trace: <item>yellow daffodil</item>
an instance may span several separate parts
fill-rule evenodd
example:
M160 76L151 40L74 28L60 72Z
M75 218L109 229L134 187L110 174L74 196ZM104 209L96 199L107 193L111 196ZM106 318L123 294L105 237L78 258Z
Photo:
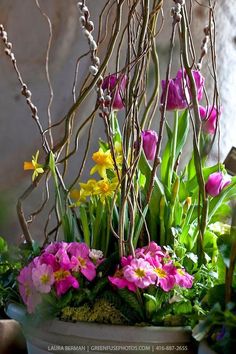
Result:
M32 156L32 161L30 162L28 161L24 162L24 170L34 170L32 177L32 181L34 181L38 175L44 173L43 165L38 163L39 151L38 149L35 156Z
M76 200L75 206L79 206L82 203L86 202L86 198L91 196L94 195L94 189L96 185L97 181L94 179L90 179L86 182L88 183L80 183L80 189L75 189L71 191L70 195L72 199Z
M94 189L94 194L99 196L101 201L104 202L105 198L108 197L113 197L114 191L116 190L118 183L117 179L116 178L111 181L110 181L107 179L105 179L98 181Z
M100 148L98 151L93 154L92 158L96 164L91 170L90 173L91 175L95 173L97 171L102 178L107 178L106 170L109 169L113 170L114 169L113 162L110 150L105 151L105 152Z
M75 189L70 192L70 197L75 200L75 203L72 204L71 207L75 207L81 205L81 203L85 203L86 201L86 196L81 193L81 190Z
M98 182L94 179L90 179L86 182L88 183L80 183L81 190L81 194L88 196L90 196L94 194L95 187L97 183Z
M120 142L116 141L114 145L116 160L116 162L119 167L122 165L123 159L123 153L122 144Z

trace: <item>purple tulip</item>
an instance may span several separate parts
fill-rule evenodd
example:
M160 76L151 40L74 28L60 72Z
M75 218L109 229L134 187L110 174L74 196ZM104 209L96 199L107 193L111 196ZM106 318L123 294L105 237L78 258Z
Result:
M217 124L218 115L222 114L221 113L217 114L218 112L217 108L214 106L205 107L199 106L199 108L200 116L203 122L203 129L205 133L210 134L214 134L216 130Z
M226 175L221 172L215 172L210 175L207 182L205 186L206 193L212 196L213 197L218 196L221 192L223 188L224 188L231 183L231 179L230 176Z
M156 147L158 140L158 136L156 132L152 130L146 130L142 132L142 143L144 152L147 159L148 160L153 161L155 157L156 151Z
M179 69L175 78L169 80L169 85L167 103L166 109L171 111L172 110L182 110L188 107L191 102L191 95L190 88L189 79L185 71L186 70ZM197 98L199 102L203 96L204 78L199 71L193 70L192 73L194 78L197 91ZM161 103L164 104L164 100L166 87L166 80L162 80L162 90Z
M112 98L112 102L111 102L113 111L114 110L120 110L124 108L124 95L127 82L127 76L123 74L119 76L117 74L113 74L104 78L103 82L102 87L103 90L107 90L109 94L110 94Z

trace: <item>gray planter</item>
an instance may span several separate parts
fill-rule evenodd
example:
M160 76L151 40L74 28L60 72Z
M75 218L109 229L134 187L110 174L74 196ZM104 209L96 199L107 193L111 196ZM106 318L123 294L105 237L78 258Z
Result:
M160 354L163 353L176 354L178 353L195 354L190 328L182 327L161 327L147 326L143 327L110 325L80 322L74 323L55 320L42 322L42 325L34 326L32 322L27 319L26 313L24 308L16 304L10 304L7 308L7 314L21 323L27 342L28 350L28 354L45 354L49 352L58 354L65 353L69 354L80 353L88 353L99 354L110 353L137 353L141 354L156 353Z

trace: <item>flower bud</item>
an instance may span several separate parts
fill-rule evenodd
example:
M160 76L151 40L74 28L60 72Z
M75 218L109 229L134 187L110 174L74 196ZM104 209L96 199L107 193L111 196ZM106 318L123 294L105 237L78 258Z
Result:
M127 83L127 79L126 75L122 75L122 73L119 77L117 74L113 74L104 78L102 85L102 89L107 91L107 92L112 98L111 105L112 103L112 109L115 110L120 110L124 108L123 97L125 93L126 83Z
M166 110L182 110L188 107L191 102L192 98L190 88L190 84L188 76L185 70L179 69L175 78L169 80L169 87L168 92ZM202 100L204 83L204 78L198 70L192 70L192 74L194 79L197 91L197 97L198 101ZM161 104L164 104L164 102L167 86L166 80L162 80L162 89Z
M199 110L200 116L202 120L203 124L203 131L208 134L214 134L216 130L217 124L217 118L220 116L221 112L218 113L218 111L216 107L215 106L211 106L207 107L199 106Z
M206 193L212 196L213 197L217 196L221 193L222 189L229 185L231 183L231 179L230 176L226 175L221 172L215 172L210 175L207 182L205 186Z
M156 151L156 147L158 140L158 136L156 132L152 130L146 130L142 132L142 143L144 152L147 159L148 160L153 161L155 157Z

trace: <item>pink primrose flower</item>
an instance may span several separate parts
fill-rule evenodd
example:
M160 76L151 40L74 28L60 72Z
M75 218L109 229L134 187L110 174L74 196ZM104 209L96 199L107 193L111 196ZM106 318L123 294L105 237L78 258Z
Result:
M176 272L176 268L174 267L172 262L163 265L159 260L158 257L149 260L152 265L153 265L156 276L157 284L159 286L166 292L170 291L174 286L176 282L175 277Z
M187 288L191 288L193 284L193 276L192 276L185 271L185 269L178 268L175 275L176 283L181 287Z
M141 248L136 249L135 253L136 257L140 257L145 258L155 257L157 256L161 259L165 257L167 255L163 252L162 248L153 241L151 241L148 245Z
M57 260L55 255L48 253L43 253L39 258L40 264L44 264L49 265L51 266L54 272L59 269L60 269L60 265Z
M146 131L142 131L142 144L145 155L147 159L148 160L153 161L155 157L157 144L158 140L158 136L156 132L152 130L144 130Z
M49 293L54 282L53 268L49 265L45 264L38 264L37 267L33 268L32 271L32 279L35 287L38 292L43 293Z
M72 255L76 256L78 253L79 252L85 258L89 256L90 250L86 243L82 242L71 242L68 247L67 251L69 255L74 256Z
M80 272L90 281L92 281L96 276L96 268L95 264L89 259L90 248L84 243L77 243L69 246L68 251L72 256L71 259L71 263L73 271Z
M208 179L205 186L206 193L212 196L213 197L215 197L219 195L223 189L231 183L231 179L230 176L227 175L220 171L221 172L216 172L211 174Z
M114 275L115 276L108 276L109 281L114 285L121 289L124 288L128 288L130 291L135 292L136 292L137 288L133 282L130 282L126 279L124 277L123 269L117 269Z
M200 116L203 122L203 129L205 133L210 134L214 134L216 130L217 125L217 121L218 117L216 116L220 116L221 112L217 115L217 109L215 106L211 106L207 107L199 106L199 108Z
M57 262L60 266L60 268L66 269L68 270L72 268L72 264L67 252L65 248L61 248L56 252L55 257Z
M68 243L60 241L58 242L53 242L47 246L44 250L45 253L55 254L54 255L59 251L57 250L62 249L66 250L68 246Z
M125 256L121 257L121 263L122 267L124 267L128 265L130 265L131 262L133 258L130 254L129 256L125 257L123 257Z
M130 263L130 265L125 266L124 269L124 278L131 282L132 282L139 288L145 288L152 284L154 284L156 279L156 276L154 271L150 264L145 260L141 258L137 259L138 258L134 258Z
M41 295L36 291L32 278L33 261L28 266L23 268L20 272L19 276L17 278L19 287L19 291L23 301L27 307L27 309L28 313L32 313L34 312L36 307L41 301Z
M186 70L179 69L175 78L169 80L169 85L166 110L181 110L187 108L191 101L191 95L190 88L189 79L185 71ZM197 91L197 96L199 102L203 95L204 79L200 72L193 70L192 73L194 78ZM166 88L166 80L162 80L162 90L161 103L164 104L164 100Z
M62 269L60 269L55 272L54 271L55 286L57 295L60 296L64 294L72 287L76 289L79 288L79 283L77 279L73 276L71 274L68 270Z
M102 89L107 91L111 96L112 98L112 102L111 102L113 110L120 110L124 108L124 100L125 90L127 82L127 76L122 74L122 75L113 74L104 78L102 86Z

